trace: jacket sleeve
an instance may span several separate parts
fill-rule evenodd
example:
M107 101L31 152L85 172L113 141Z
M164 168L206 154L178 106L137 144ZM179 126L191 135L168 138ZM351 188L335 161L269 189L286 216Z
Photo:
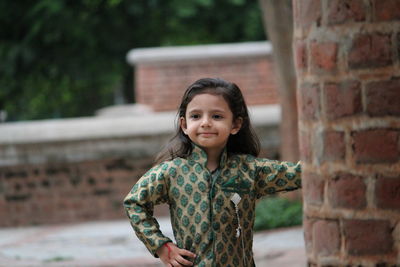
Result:
M162 164L155 166L139 179L125 198L123 204L128 217L135 232L138 237L144 244L154 257L158 257L156 250L167 242L172 242L170 238L164 236L160 230L159 224L153 216L154 205L168 202L168 191L167 187L168 175L165 171L168 167L166 163L162 163Z
M257 197L261 197L269 194L273 194L284 191L290 191L295 190L301 188L301 164L299 161L297 164L285 161L281 162L273 160L263 159L259 158L255 159L256 169L256 191Z

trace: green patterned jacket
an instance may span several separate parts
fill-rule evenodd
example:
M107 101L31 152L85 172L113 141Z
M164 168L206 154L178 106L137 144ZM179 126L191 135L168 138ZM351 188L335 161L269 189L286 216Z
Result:
M129 217L133 228L139 238L156 258L156 250L171 239L163 235L159 229L159 225L153 216L153 206L162 203L168 203L170 207L171 222L177 246L192 251L197 255L194 266L227 266L244 267L255 266L252 251L253 229L256 200L265 195L283 191L290 191L301 187L301 167L299 163L280 162L259 158L249 155L234 155L228 156L225 149L221 157L219 169L212 173L206 168L207 160L207 155L201 148L194 146L193 151L188 158L177 158L173 160L164 162L151 168L134 186L124 200L124 206ZM235 203L231 199L236 193L241 196L236 210ZM236 230L240 226L242 230Z

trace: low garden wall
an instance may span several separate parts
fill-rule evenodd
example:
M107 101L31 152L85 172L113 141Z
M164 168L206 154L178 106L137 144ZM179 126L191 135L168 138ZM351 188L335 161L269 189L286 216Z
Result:
M0 124L0 227L41 224L67 223L90 220L103 220L123 218L122 200L139 177L152 165L154 157L171 136L174 130L175 112L148 113L125 116L102 116L85 118L8 123ZM273 158L278 156L280 111L278 105L250 106L253 123L262 141L263 154ZM159 213L166 213L165 209L159 209Z

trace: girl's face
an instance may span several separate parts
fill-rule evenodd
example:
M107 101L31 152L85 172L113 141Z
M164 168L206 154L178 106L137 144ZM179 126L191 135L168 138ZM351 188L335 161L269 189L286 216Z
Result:
M230 134L236 134L240 129L242 122L241 118L234 120L233 115L228 104L222 96L205 93L196 95L189 103L186 110L185 117L180 117L180 124L183 131L190 139L193 142L202 148L208 153L220 153L224 148L229 138Z

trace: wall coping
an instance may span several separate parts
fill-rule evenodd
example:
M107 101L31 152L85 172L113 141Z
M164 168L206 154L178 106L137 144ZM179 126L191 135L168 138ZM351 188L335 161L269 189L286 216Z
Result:
M272 55L272 44L268 41L258 41L256 42L230 43L224 44L199 45L185 46L158 47L154 48L136 48L129 51L126 57L128 63L133 66L142 63L167 62L172 62L190 60L224 58L230 58L230 59L239 57L260 56Z
M0 145L7 145L60 142L101 139L107 139L137 136L152 136L174 132L174 123L176 112L159 112L155 113L150 113L125 116L120 114L115 117L107 116L88 117L67 119L46 120L19 122L12 122L0 124ZM251 119L254 126L265 125L277 125L280 121L280 105L261 105L259 106L250 106L249 109Z

